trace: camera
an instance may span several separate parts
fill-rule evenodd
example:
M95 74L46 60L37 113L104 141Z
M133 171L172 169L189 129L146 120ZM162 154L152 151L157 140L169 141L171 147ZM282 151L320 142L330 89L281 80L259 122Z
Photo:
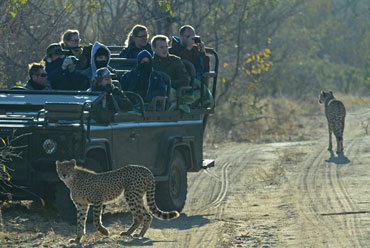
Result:
M201 43L201 39L200 36L195 36L193 37L194 43L198 44Z

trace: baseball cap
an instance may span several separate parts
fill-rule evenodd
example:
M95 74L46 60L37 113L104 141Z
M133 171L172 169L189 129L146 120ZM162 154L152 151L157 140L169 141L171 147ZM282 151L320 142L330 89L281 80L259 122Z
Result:
M116 75L115 74L110 72L110 71L107 67L103 67L97 70L95 75L95 79L104 78L112 76Z
M58 54L63 55L65 51L66 52L68 51L63 49L62 49L61 45L58 43L54 43L50 44L47 48L47 52L46 57L47 57L53 54Z

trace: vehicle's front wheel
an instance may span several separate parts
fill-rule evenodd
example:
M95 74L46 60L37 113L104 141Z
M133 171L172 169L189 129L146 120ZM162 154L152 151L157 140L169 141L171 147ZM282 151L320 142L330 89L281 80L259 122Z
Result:
M169 170L169 180L164 182L158 182L156 186L156 201L157 205L161 210L170 211L175 210L181 212L183 209L185 204L187 193L187 176L186 163L182 153L175 149L171 162Z

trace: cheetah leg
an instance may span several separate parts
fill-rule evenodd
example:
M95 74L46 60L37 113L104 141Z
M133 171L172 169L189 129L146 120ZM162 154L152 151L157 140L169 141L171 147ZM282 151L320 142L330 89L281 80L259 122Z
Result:
M343 152L344 151L344 147L343 143L344 139L343 134L344 132L344 128L345 124L343 119L343 123L341 133L342 138L341 143L341 151Z
M108 229L103 226L102 223L101 219L102 215L102 203L98 204L94 204L93 208L94 212L93 221L94 221L94 225L98 231L102 233L104 235L108 236L109 234L109 233Z
M152 217L147 211L144 207L142 211L144 211L143 214L144 218L143 216L143 227L141 231L138 235L134 235L134 237L136 237L140 238L144 237L144 236L146 232L149 228L152 221Z
M332 151L332 128L330 124L331 123L328 124L329 130L329 145L328 150L331 151Z
M135 193L126 193L125 196L126 200L128 204L133 217L133 223L129 229L125 232L121 232L120 236L127 236L131 238L132 238L131 234L137 229L142 222L143 221L143 217L140 212L141 210L141 208L139 204L140 200L143 201L139 194Z
M85 204L76 204L75 202L75 204L77 211L77 236L75 239L71 239L70 242L74 242L78 243L80 242L82 237L85 233L86 220L87 214L89 207L89 205Z

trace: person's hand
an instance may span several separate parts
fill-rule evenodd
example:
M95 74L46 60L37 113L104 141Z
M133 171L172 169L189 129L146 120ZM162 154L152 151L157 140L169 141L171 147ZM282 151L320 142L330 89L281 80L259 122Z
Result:
M61 68L63 69L61 70L66 70L67 68L69 72L73 72L75 69L77 60L79 60L74 56L67 56L64 60Z
M108 84L104 86L104 90L108 93L112 93L113 92L113 88L114 88L112 84Z
M203 54L205 54L206 53L205 46L204 42L200 42L202 43L198 43L196 44L198 48L198 51Z

